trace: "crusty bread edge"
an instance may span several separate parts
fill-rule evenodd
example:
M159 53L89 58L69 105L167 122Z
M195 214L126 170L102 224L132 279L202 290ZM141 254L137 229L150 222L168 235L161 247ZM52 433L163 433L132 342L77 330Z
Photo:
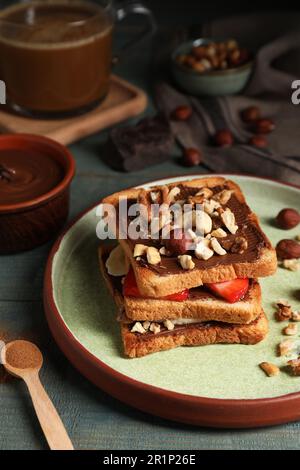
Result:
M131 333L128 325L122 323L121 330L125 353L129 358L138 358L150 354L171 349L182 346L201 346L213 344L238 344L253 345L263 340L266 336L268 332L268 321L263 311L261 315L253 322L248 325L210 325L204 328L197 327L197 325L175 331L170 334L162 335L157 335L153 334L145 335Z

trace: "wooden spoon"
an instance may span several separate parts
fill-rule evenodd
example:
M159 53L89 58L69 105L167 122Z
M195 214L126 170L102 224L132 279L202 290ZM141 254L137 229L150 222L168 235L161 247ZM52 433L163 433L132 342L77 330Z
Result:
M54 406L39 379L39 372L43 363L43 357L41 352L37 346L29 341L18 340L9 343L4 346L1 351L1 362L9 373L24 380L29 390L37 416L51 450L74 450L73 446L64 426Z

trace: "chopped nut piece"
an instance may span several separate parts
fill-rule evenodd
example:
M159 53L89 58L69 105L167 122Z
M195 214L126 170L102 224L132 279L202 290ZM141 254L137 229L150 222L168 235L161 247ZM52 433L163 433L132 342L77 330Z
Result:
M164 256L170 256L171 254L169 250L167 250L165 246L163 246L159 249L159 253Z
M168 329L167 330L171 331L173 330L175 326L173 322L170 320L165 320L164 322L164 326Z
M289 339L281 342L278 346L278 351L280 356L287 356L292 354L296 352L297 348L297 345L295 341L290 339Z
M246 239L247 238L237 236L234 241L231 247L230 251L233 253L243 254L247 249L248 247L248 243Z
M151 332L154 332L152 333L156 334L160 332L160 325L157 323L152 322L149 328Z
M288 306L281 304L277 304L277 310L275 313L275 317L277 321L285 321L291 319L292 315L292 311L290 306Z
M175 201L176 196L180 194L180 189L179 187L175 187L171 189L168 194L167 199L167 203L171 203Z
M135 257L142 256L147 253L148 246L141 244L136 244L134 248L134 251L133 256Z
M210 199L213 195L213 191L208 188L202 188L202 189L198 191L198 192L194 195L198 197L199 196L203 196L203 199Z
M211 236L212 236L216 238L223 238L227 236L227 233L221 228L217 228L219 229L214 230L211 232Z
M182 255L178 256L178 259L182 268L186 270L190 270L194 268L195 267L195 263L193 261L191 256L189 255Z
M294 376L299 376L300 374L300 358L292 360L291 360L287 362L288 366L290 367L291 371Z
M211 232L212 230L212 220L210 216L205 212L201 210L196 210L195 213L195 219L196 231L202 234L207 234Z
M199 259L207 260L213 256L214 255L214 251L211 249L210 249L208 245L210 241L206 239L202 239L201 241L197 243L195 250L195 256Z
M299 311L296 311L292 312L292 320L296 322L299 322L300 320L300 313Z
M136 333L144 334L146 331L143 327L141 323L140 322L136 322L132 328L131 331L133 333L138 332Z
M259 364L260 368L265 372L267 376L272 377L272 376L276 376L279 374L280 370L277 366L271 363L267 362L263 362Z
M149 329L150 325L150 321L144 321L142 325L145 330L147 331Z
M158 201L159 196L159 192L157 192L151 191L150 194L151 201L154 203Z
M284 268L294 272L297 272L300 268L300 264L298 259L287 259L283 261L282 265Z
M161 261L161 257L159 252L157 248L153 247L148 247L147 250L147 259L148 263L152 265L156 265L160 263Z
M230 233L234 234L237 232L238 228L238 227L235 222L235 217L232 211L228 208L221 214L221 218L224 224L229 231Z
M214 251L219 255L222 256L227 254L226 250L224 250L216 238L212 238L211 241L211 246Z
M105 265L108 273L113 276L123 276L127 274L129 270L129 263L128 259L123 250L122 246L118 244L110 253L109 256L106 261Z
M210 199L210 200L204 202L204 211L208 214L210 215L216 211L216 209L220 208L221 207L219 202L215 201L214 199Z
M294 238L298 241L300 241L300 235L298 235Z
M226 205L230 199L234 191L230 190L223 190L215 195L214 198L215 200L219 201L222 205Z
M288 336L293 336L297 334L298 330L298 325L295 323L291 323L283 329L283 333Z

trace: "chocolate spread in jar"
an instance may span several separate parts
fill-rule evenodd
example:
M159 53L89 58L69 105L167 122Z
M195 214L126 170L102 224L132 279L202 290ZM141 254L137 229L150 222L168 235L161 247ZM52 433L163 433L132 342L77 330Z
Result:
M47 193L56 187L61 182L64 177L64 168L53 158L44 153L42 154L38 151L31 150L7 149L5 150L0 150L0 205L10 205L22 203L41 196Z

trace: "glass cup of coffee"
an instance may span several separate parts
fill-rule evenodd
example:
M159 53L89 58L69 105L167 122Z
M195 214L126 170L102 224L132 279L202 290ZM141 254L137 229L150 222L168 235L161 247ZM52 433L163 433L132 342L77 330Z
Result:
M147 15L147 28L138 36L138 42L142 35L152 34L155 29L155 24L151 11L141 4L132 2L123 4L119 7L114 6L113 0L28 0L10 3L0 11L0 78L6 84L7 105L19 113L31 116L45 118L60 117L80 114L96 107L108 92L113 59L112 52L112 38L115 24L131 13Z

